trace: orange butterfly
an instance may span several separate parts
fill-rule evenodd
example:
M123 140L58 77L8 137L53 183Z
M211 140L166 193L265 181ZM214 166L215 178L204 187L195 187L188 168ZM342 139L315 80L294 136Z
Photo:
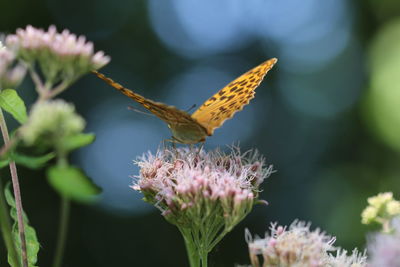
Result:
M274 65L277 61L276 57L266 61L237 78L219 91L205 102L191 115L186 112L163 103L153 101L142 96L130 90L115 82L111 79L96 71L93 71L98 77L143 106L166 123L171 130L173 142L185 144L195 144L200 142L204 142L207 136L211 136L216 128L220 127L225 121L233 116L235 112L242 110L244 106L248 104L255 94L255 90L259 85L266 74Z

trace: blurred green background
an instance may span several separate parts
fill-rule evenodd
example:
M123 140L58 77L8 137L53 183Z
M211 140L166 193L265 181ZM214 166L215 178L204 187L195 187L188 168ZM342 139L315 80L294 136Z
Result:
M54 23L59 30L67 29L94 42L96 47L112 57L112 62L101 71L144 96L185 109L201 103L226 84L252 67L271 57L276 57L280 60L257 90L256 99L208 139L205 147L210 149L240 141L243 150L257 147L277 171L263 185L262 198L270 202L269 206L256 206L251 215L223 240L210 257L210 266L232 266L236 263L248 263L247 246L244 240L244 227L262 236L271 221L289 225L296 218L308 221L337 237L337 245L351 250L356 246L363 249L368 228L360 224L360 213L365 206L367 197L383 191L393 191L398 199L400 187L400 0L348 0L218 0L80 1L24 0L0 0L0 32L9 33L28 24L44 28ZM166 126L157 119L126 110L127 106L136 104L92 75L87 75L61 96L76 105L78 112L87 119L87 130L98 135L95 143L74 153L72 161L84 168L87 173L103 190L101 201L93 206L73 205L64 266L188 266L182 239L176 228L163 220L159 211L142 201L140 195L128 187L138 170L131 161L148 150L154 151L170 133ZM59 200L47 183L43 172L20 168L23 203L32 225L36 228L41 246L39 266L50 266L56 241ZM32 103L35 95L31 81L27 78L19 90L28 103ZM0 244L0 266L6 266L5 248ZM8 177L8 170L2 169L3 180Z

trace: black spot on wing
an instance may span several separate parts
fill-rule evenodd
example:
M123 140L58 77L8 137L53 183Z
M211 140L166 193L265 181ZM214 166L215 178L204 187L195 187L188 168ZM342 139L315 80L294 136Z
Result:
M236 85L234 88L233 86L230 90L230 92L235 92L238 88Z

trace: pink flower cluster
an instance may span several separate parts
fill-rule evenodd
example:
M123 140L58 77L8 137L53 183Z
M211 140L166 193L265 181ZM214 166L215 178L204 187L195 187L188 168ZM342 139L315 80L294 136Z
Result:
M14 53L2 45L0 41L0 89L12 88L18 85L24 77L26 72L26 68L20 64L15 64L15 57Z
M225 216L237 216L251 208L258 195L259 186L272 171L272 166L266 167L264 160L256 151L251 151L241 154L238 148L233 148L228 155L218 150L207 152L192 151L187 148L180 148L176 150L159 150L156 155L150 153L143 155L136 163L140 168L140 175L136 176L132 188L143 193L147 201L153 203L162 210L164 215L177 215L183 211L196 209L200 212L202 208L211 210L217 206L222 208ZM208 213L204 212L201 216Z
M52 25L47 31L35 28L29 25L24 29L18 29L16 34L7 36L6 41L6 45L18 51L22 58L28 62L35 59L38 56L47 56L41 54L46 54L52 56L57 56L63 58L71 58L83 60L86 65L88 65L89 69L97 69L107 64L111 59L101 51L94 53L93 43L87 42L85 37L71 34L67 29L58 34L56 27Z

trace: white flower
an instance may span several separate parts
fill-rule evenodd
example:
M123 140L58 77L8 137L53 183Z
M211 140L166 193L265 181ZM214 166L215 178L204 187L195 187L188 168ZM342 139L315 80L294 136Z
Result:
M62 142L65 137L68 137L81 132L85 126L85 122L82 117L75 113L75 109L73 105L61 100L52 100L54 101L38 102L33 106L30 113L28 122L21 128L20 133L23 140L27 145L32 145L38 142L42 142L48 145L56 145Z
M338 249L336 252L336 255L330 255L329 262L329 267L363 267L367 266L367 257L365 252L361 253L356 249L355 248L349 256L347 251L342 249Z
M336 256L331 255L330 252L337 250L333 245L336 238L327 235L318 228L311 232L310 223L295 220L288 228L279 226L275 223L271 224L270 233L266 233L265 238L255 237L254 240L248 230L246 230L246 241L248 244L251 262L253 267L273 267L277 266L284 267L361 267L367 266L365 262L366 258L364 254L359 254L356 249L349 257L346 251L342 250L338 250ZM260 255L263 260L260 265Z
M400 215L400 202L394 199L392 192L387 192L385 193L381 193L373 197L368 198L369 205L364 209L361 215L363 224L369 224L375 222L381 224L383 227L382 232L390 232L391 230L390 225L390 221L396 216Z
M380 193L376 196L368 198L368 202L371 206L378 207L378 208L387 203L393 200L393 196L392 192L387 192L383 193Z
M394 230L390 233L376 233L369 236L368 241L367 250L369 254L370 258L369 267L393 267L400 266L400 217L399 217L392 220L392 226Z

